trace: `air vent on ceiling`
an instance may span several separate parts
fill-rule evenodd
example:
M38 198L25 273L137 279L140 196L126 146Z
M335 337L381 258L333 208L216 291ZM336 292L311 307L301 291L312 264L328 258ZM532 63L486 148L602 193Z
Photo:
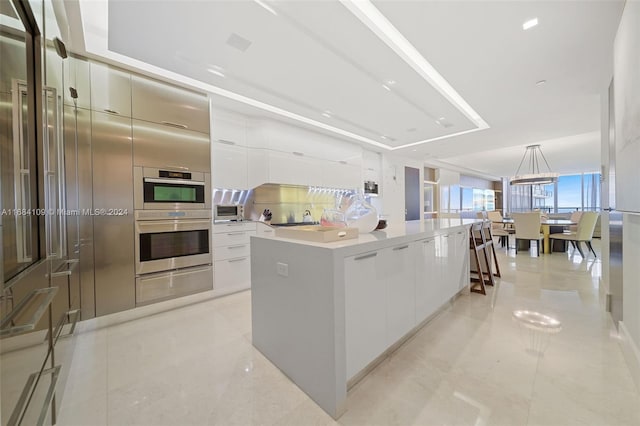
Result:
M229 46L233 47L242 52L244 52L251 46L252 42L242 37L235 33L232 33L229 37L226 42Z
M445 128L448 128L453 127L453 124L443 117L440 118L436 120L437 125L438 124Z

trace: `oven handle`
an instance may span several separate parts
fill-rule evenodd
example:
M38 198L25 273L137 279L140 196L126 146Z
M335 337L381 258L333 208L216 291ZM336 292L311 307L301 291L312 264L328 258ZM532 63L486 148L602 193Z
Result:
M144 178L144 182L159 183L173 184L188 185L205 186L205 182L200 181L196 181L181 179L172 179L150 178Z
M175 220L142 221L136 221L136 229L138 233L155 232L168 232L188 230L211 230L211 224L209 220L192 220L179 219Z

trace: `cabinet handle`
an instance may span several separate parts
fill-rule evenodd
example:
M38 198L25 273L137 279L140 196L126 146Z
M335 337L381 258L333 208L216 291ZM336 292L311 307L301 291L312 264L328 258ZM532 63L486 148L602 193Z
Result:
M229 263L233 263L243 261L247 259L247 257L241 257L243 258L232 259L228 260Z
M117 111L110 109L104 109L103 111L110 114L120 115L121 114Z
M170 122L168 121L161 121L161 123L166 125L178 128L184 129L188 129L188 126L183 124Z
M348 164L348 162L344 160L340 160L339 163L344 165Z
M407 245L402 246L393 248L393 251L397 251L401 250L406 249L410 246Z
M236 145L236 143L235 142L223 139L218 139L218 142L223 144L230 145Z
M304 153L300 152L295 152L294 150L293 155L300 156L304 156Z
M375 257L377 256L377 252L373 252L368 254L356 257L353 259L357 261L362 260L369 258Z
M423 244L427 244L432 243L436 240L432 239L428 239L430 240L423 240Z
M246 243L245 245L240 245L228 246L228 249L233 249L242 248L246 247Z
M230 236L235 235L242 235L245 233L243 232L230 232L232 233L228 233L226 234Z

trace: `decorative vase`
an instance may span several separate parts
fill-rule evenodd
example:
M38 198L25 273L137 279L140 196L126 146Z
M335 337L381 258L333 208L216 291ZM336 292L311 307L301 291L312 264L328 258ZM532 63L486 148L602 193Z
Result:
M360 191L354 195L353 201L345 212L345 220L348 227L354 227L358 229L360 233L368 233L376 229L378 222L378 217L377 210L370 204L366 200L362 191Z
M347 227L344 213L336 209L325 209L321 217L320 223L322 226L343 227Z

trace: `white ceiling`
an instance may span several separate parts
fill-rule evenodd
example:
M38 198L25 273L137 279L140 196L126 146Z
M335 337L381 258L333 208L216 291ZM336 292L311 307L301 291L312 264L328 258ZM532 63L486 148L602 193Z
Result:
M342 4L335 1L262 1L277 13L277 17L253 1L111 1L108 7L109 25L96 30L97 7L81 0L85 38L108 35L108 52L93 52L89 42L86 47L89 53L119 57L123 55L205 84L221 94L230 92L287 112L305 118L306 124L338 129L341 137L353 135L358 143L371 143L392 148L475 129L477 125L451 103ZM446 163L495 176L513 175L528 144L539 142L553 170L562 173L599 170L600 164L599 145L600 95L609 75L613 41L624 1L513 1L394 1L373 1L374 5L491 128L398 149L397 153ZM255 115L274 116L270 112L216 96L220 105ZM226 43L233 33L251 42L244 52ZM522 22L536 16L541 24L523 32ZM225 74L225 79L206 70L214 66ZM446 128L435 122L441 116L453 125ZM381 86L388 80L395 80L390 92ZM540 87L534 83L543 79L548 82ZM331 119L321 115L331 110Z

